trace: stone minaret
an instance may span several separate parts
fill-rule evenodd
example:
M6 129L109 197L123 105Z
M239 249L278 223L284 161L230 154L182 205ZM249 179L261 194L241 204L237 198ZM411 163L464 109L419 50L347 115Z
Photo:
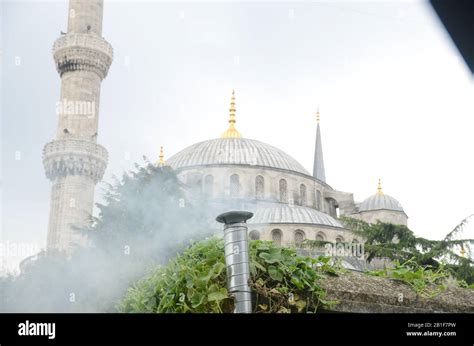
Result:
M57 104L58 126L55 140L46 144L43 150L43 159L46 175L52 182L49 225L46 249L70 252L75 245L85 245L87 241L86 237L75 230L75 226L82 227L89 224L93 208L95 185L102 179L107 163L107 150L97 143L100 94L101 82L106 76L113 59L113 50L110 44L102 38L103 0L69 0L68 31L57 39L53 47L53 54L57 70L61 78L61 91L60 100Z
M314 160L313 173L313 177L321 181L326 182L325 170L324 163L322 145L320 125L319 124L320 121L319 106L317 112L316 118L317 116L317 125L316 138L315 147Z

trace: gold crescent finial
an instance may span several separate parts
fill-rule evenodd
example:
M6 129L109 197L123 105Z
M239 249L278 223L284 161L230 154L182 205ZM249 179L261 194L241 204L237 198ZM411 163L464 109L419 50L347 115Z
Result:
M163 166L165 165L164 154L163 146L161 146L160 149L159 160L158 164L159 166Z
M461 244L461 248L460 253L462 257L465 257L465 252L466 254L463 244Z
M221 136L221 138L240 138L242 137L235 127L236 120L235 117L236 110L235 103L235 92L233 89L231 99L229 113L230 114L229 119L229 127Z
M379 178L378 182L377 193L379 195L383 195L381 183L381 179Z

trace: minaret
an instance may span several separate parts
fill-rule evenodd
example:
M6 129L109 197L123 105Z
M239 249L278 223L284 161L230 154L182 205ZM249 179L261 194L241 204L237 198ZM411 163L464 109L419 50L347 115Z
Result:
M80 245L88 244L86 237L76 231L74 227L83 227L89 225L93 207L95 185L102 179L107 163L107 150L97 143L100 94L101 82L106 76L113 59L113 50L111 45L102 38L103 0L69 0L68 32L56 40L53 47L53 54L57 70L61 78L61 91L60 100L57 104L58 126L55 140L46 144L43 150L43 159L46 175L53 183L51 195L49 224L47 242L47 249L71 252L75 244Z
M313 173L313 177L319 180L324 182L326 181L324 163L322 146L320 126L320 120L319 105L316 116L317 122L317 127L315 147L314 160Z

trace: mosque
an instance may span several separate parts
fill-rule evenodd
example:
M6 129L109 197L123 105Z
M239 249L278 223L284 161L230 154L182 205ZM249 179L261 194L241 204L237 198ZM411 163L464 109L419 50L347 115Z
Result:
M313 170L312 174L288 154L277 148L259 141L242 137L236 127L235 94L231 95L229 127L219 138L207 140L190 146L169 158L166 164L175 169L180 179L186 186L190 196L206 196L221 208L235 207L253 212L254 216L248 221L250 238L274 241L283 245L299 243L306 239L351 243L360 241L338 221L338 216L345 215L371 222L378 220L391 223L407 225L407 216L397 200L383 193L379 182L378 192L361 203L356 203L351 193L335 190L326 181L319 116L319 110L316 116L317 120ZM43 152L43 162L47 178L52 181L47 249L69 252L77 245L86 245L88 240L74 229L89 226L94 203L95 186L103 177L108 161L108 153L105 147L98 143L98 125L101 83L107 75L113 60L113 48L102 36L103 0L70 0L67 33L62 33L53 46L53 55L57 71L61 79L61 99L78 106L71 112L65 107L58 110L58 125L55 139L45 145ZM162 151L159 164L165 164Z
M390 223L406 225L408 218L401 205L396 199L382 192L380 179L377 192L360 203L355 202L352 193L335 190L326 181L322 144L319 109L316 115L317 120L313 171L311 175L298 161L278 148L256 140L244 138L236 128L236 112L235 95L233 91L230 104L229 127L219 138L203 141L192 145L175 154L165 163L162 147L160 154L159 165L167 164L175 170L191 195L204 196L216 204L228 209L230 205L240 209L253 212L254 216L248 220L250 239L271 240L282 245L298 244L306 239L345 243L361 241L341 224L337 217L343 215L353 217L372 223L378 220Z

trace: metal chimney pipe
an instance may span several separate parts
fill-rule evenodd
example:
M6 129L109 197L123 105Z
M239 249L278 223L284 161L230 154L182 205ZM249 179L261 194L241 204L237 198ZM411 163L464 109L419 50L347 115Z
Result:
M248 230L246 221L252 217L254 213L243 211L231 211L219 215L215 220L224 224L224 235L225 257L227 272L227 285L228 291L235 297L235 306L234 313L252 313L251 292L248 282L250 277L249 258Z

